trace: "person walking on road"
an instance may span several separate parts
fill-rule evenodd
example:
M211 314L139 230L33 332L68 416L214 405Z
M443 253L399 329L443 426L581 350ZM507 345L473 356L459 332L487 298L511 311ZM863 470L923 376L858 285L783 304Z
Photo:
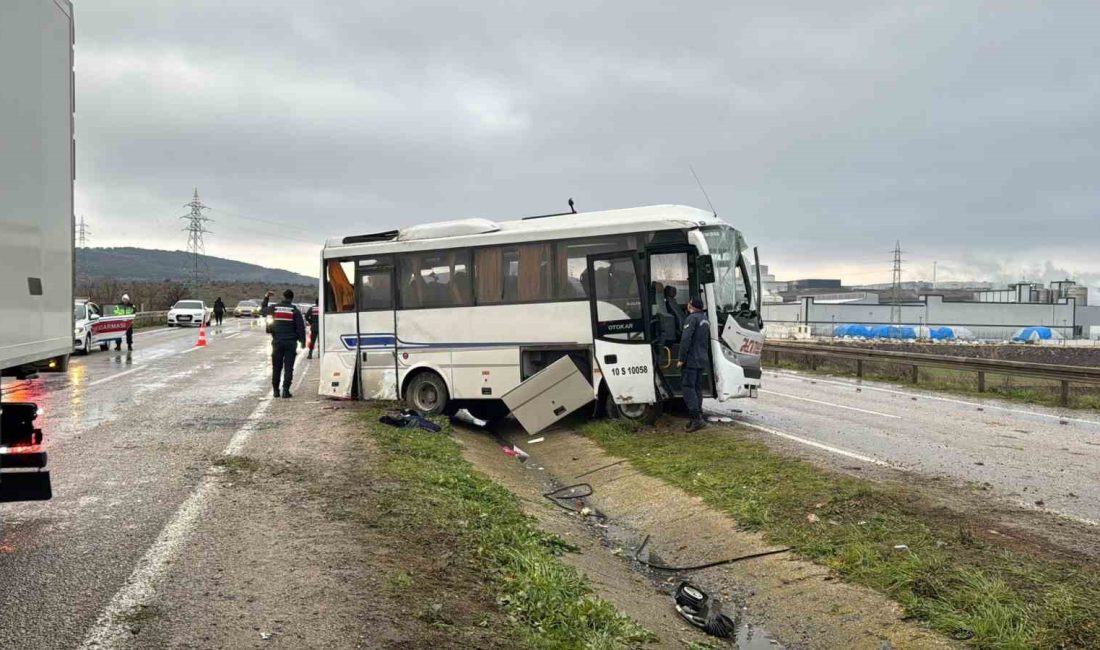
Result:
M308 353L307 358L312 358L314 349L317 344L317 340L319 333L319 305L313 305L310 309L308 315L308 320L310 331L308 347Z
M226 309L221 297L217 297L213 306L213 310L215 321L217 326L221 326Z
M702 373L709 359L708 352L710 341L710 327L700 298L694 296L688 303L688 315L684 323L679 349L678 368L682 369L682 393L689 412L689 421L685 428L690 433L707 427L702 416Z
M293 303L294 292L288 289L283 292L284 300L276 305L269 305L270 298L273 293L269 291L264 297L261 310L264 317L271 316L272 354L272 384L274 397L291 398L290 387L292 382L297 345L305 346L305 324L302 314ZM280 394L280 376L282 376L282 386Z
M133 304L128 294L123 294L120 304L116 305L114 309L114 315L128 315L132 316L136 314L136 308ZM131 319L126 330L125 338L128 350L132 351L133 347L133 320ZM116 341L116 350L121 350L121 338Z

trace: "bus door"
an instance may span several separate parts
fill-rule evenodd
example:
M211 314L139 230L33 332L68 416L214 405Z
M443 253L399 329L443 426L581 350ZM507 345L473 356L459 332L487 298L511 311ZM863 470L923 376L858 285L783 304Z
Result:
M398 396L395 317L394 306L394 267L392 257L378 257L357 260L358 350L360 397L364 399L395 400Z
M595 359L616 405L633 404L651 404L657 402L654 355L649 330L649 303L642 268L642 256L634 251L587 255L586 283L589 297Z
M676 363L679 357L679 345L687 315L687 302L694 297L706 298L701 294L696 265L696 253L694 247L678 245L647 249L647 256L651 318L651 333L657 366L661 375L674 395L682 396L682 385L681 372ZM705 396L712 396L710 364L704 369L702 385Z
M321 350L319 395L340 398L352 398L352 388L355 382L357 363L358 335L356 296L354 281L356 277L355 261L350 259L338 260L326 260L322 269L324 294L321 299Z

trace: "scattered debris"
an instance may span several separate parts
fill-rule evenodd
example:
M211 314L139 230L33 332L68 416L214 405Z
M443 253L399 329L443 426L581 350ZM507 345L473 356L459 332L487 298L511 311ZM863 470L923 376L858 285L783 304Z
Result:
M893 547L895 551L900 551L907 552L909 551L909 547L905 544L898 544Z
M271 633L265 632L260 632L260 636L261 640L271 640L273 635Z
M792 548L788 547L760 552L692 566L674 567L660 564L641 559L641 555L649 542L651 535L647 535L634 554L633 559L637 562L651 569L674 572L684 572L700 570L767 556L789 552Z
M1043 507L1045 504L1044 500L1041 499L1039 500L1034 501L1034 504L1039 507Z
M806 517L806 518L809 523L816 523L819 521L819 517L816 514L812 513L808 513Z
M733 419L729 417L723 416L708 416L706 421L713 423L732 423Z
M984 466L984 462L979 461L975 461L975 463L974 464L978 466Z
M451 417L452 421L456 420L462 422L474 425L479 427L484 428L488 425L488 421L476 417L471 414L468 409L460 409Z
M984 408L982 407L977 407L976 411L984 411Z
M733 638L736 632L736 624L734 620L720 611L720 606L708 594L698 587L687 582L681 582L677 587L673 595L676 610L686 621L710 635L720 638Z
M611 463L607 464L585 472L574 477L578 479L608 468L616 466L628 462L624 459Z
M442 427L420 412L410 409L401 409L403 410L390 412L378 418L380 423L399 428L420 428L432 432L438 432L442 431Z
M1069 424L1068 420L1064 419L1060 419L1059 422L1060 425L1067 425Z
M529 455L516 445L502 446L502 452L507 456L515 458L524 463L529 459Z
M545 437L538 437L536 438L530 439L526 442L529 444L535 444L540 443L545 441Z

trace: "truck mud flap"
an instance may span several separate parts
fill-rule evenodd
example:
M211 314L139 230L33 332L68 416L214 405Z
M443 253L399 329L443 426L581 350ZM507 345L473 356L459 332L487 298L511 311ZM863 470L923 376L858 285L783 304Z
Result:
M0 502L37 501L51 500L52 494L50 475L48 471L34 471L30 472L0 472Z

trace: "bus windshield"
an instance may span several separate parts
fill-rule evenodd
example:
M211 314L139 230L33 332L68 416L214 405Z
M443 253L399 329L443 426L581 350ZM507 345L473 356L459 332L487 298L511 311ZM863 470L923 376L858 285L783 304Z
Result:
M751 291L746 275L746 269L741 254L747 247L742 235L736 230L727 226L701 229L713 261L715 277L714 290L718 312L732 312L740 308L741 303L748 303L751 309Z

